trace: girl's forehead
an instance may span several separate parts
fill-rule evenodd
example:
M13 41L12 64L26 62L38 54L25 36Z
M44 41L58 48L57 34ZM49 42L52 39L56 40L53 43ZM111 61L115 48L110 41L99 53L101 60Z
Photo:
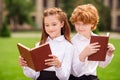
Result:
M46 19L51 19L49 20L57 19L58 21L58 16L56 15L50 15L43 18Z
M60 22L60 21L57 16L53 15L45 17L44 18L44 22L46 23L59 22Z

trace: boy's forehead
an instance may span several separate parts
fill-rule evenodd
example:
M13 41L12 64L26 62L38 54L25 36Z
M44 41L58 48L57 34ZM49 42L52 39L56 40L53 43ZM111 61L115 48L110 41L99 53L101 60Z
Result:
M77 23L83 24L83 21L79 21L81 20L74 22Z
M74 22L76 23L74 24L92 24L92 23L85 21L78 20Z

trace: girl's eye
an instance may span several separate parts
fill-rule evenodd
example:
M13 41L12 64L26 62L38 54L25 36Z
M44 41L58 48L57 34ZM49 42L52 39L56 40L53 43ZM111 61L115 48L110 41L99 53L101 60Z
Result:
M53 24L53 26L56 26L58 24Z
M45 25L47 27L50 25Z

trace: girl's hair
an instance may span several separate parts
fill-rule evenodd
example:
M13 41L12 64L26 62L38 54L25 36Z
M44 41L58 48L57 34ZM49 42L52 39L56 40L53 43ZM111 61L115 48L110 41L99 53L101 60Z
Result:
M99 17L98 12L94 5L90 4L84 4L86 5L81 5L75 8L70 19L71 22L74 26L75 22L80 21L81 21L85 24L93 24L93 26L91 30L95 30L97 25L99 21Z
M58 19L59 20L61 21L59 22L64 22L64 25L61 30L61 34L64 35L65 39L69 41L70 43L70 31L71 33L70 27L68 23L68 19L66 13L64 12L59 8L49 8L45 10L44 9L43 20L43 28L42 26L43 31L42 29L42 34L41 38L40 45L45 43L47 39L48 36L50 36L46 33L44 23L44 18L51 15L55 15Z

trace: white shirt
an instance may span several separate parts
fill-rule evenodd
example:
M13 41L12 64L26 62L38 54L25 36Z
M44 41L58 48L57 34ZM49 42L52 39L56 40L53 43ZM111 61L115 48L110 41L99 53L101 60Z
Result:
M96 72L97 66L104 67L105 67L111 62L113 55L111 57L107 56L106 55L106 60L104 61L88 61L86 57L86 59L85 62L81 62L79 59L79 56L82 50L90 43L90 39L88 39L85 37L77 33L72 39L72 42L75 48L74 57L73 56L72 70L72 74L77 77L79 77L85 74L86 75L96 75ZM94 35L96 34L91 34Z
M52 40L50 37L48 37L46 43L49 43L50 45L50 46L52 53L53 54L58 57L58 58L62 63L61 67L59 68L57 68L53 66L43 70L50 71L55 71L56 72L56 76L60 79L58 80L68 80L70 73L72 60L73 52L74 49L72 44L65 39L64 36L59 36L61 37L58 37ZM24 74L29 77L34 79L35 80L39 77L40 73L41 72L36 72L28 67L24 67L23 70L24 70ZM37 46L39 46L38 44Z

